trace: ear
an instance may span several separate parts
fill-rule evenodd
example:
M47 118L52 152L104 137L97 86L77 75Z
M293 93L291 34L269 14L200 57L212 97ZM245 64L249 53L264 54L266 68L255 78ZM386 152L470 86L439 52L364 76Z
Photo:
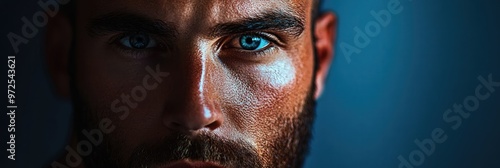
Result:
M337 27L337 19L335 13L328 12L319 16L315 21L315 26L314 35L316 40L314 46L316 50L317 64L317 70L315 76L315 80L316 90L314 95L316 100L320 97L323 91L326 80L331 63L333 58Z
M70 99L70 82L68 65L69 63L70 51L72 43L72 27L68 17L65 14L59 13L50 20L47 28L45 40L45 51L46 61L48 69L49 74L55 87L57 94L65 99Z

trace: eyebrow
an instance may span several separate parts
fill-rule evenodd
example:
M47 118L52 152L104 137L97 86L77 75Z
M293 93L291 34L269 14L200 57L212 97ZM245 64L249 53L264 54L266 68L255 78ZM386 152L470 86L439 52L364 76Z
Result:
M256 16L244 18L243 19L231 22L218 24L211 29L209 36L214 37L218 37L254 31L271 30L287 32L295 37L297 37L301 35L305 29L304 18L290 12L278 10L274 10ZM124 32L143 32L166 37L173 40L177 35L178 33L173 23L157 19L152 19L141 15L129 13L117 12L112 12L92 19L88 26L88 30L91 36L98 36L119 31Z
M239 21L232 22L219 24L214 27L209 35L213 37L228 35L229 34L236 34L248 32L253 31L272 30L279 31L283 31L287 32L296 37L300 36L303 32L305 28L304 23L304 18L286 11L275 10L275 11L266 12L255 17L245 18Z
M91 36L105 35L105 34L119 31L126 32L142 32L173 38L178 34L173 23L167 22L157 19L151 19L147 17L135 14L129 13L115 12L103 15L96 18L92 19L88 27Z

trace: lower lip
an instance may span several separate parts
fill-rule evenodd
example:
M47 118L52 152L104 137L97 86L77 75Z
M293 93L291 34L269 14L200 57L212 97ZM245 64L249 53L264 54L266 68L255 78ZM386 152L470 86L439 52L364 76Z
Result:
M223 167L209 162L193 161L181 160L183 161L177 161L160 168L223 168Z

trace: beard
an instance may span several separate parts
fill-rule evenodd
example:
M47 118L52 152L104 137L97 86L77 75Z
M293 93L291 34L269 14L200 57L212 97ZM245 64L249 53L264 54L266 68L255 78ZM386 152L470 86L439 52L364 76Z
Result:
M177 133L163 138L163 140L155 144L143 144L136 147L128 158L123 158L119 154L123 152L124 142L112 134L103 135L103 143L95 147L92 153L88 156L83 158L85 166L93 168L117 168L121 167L140 168L148 168L161 165L165 165L172 162L185 159L216 163L224 167L254 168L267 167L291 168L302 167L308 152L310 140L312 136L311 130L314 119L314 111L315 103L311 93L306 99L302 110L296 118L280 118L275 121L279 121L273 125L277 130L280 136L264 149L265 152L262 157L253 146L246 141L225 139L208 132L203 132L194 136ZM94 115L96 111L88 111L88 105L81 101L73 103L76 111L75 117L77 126L77 130L96 128L99 118ZM79 140L85 139L82 133L78 135Z
M136 168L147 168L164 165L175 161L184 160L202 161L216 163L224 167L245 168L275 167L280 168L298 168L303 166L306 157L309 151L309 143L312 136L312 126L314 122L315 114L315 107L316 103L313 96L315 89L312 83L311 87L298 111L295 111L296 117L288 117L284 115L277 115L273 124L268 127L274 130L274 134L279 135L276 139L267 141L260 155L256 148L246 141L242 139L238 140L223 138L209 132L204 132L194 135L187 135L180 133L175 133L154 144L148 143L142 144L136 147L129 156L122 156L124 148L128 147L124 142L123 136L118 136L114 133L104 134L102 143L94 147L90 155L82 158L86 168L121 168L125 167ZM78 133L77 137L79 141L87 138L80 132L84 129L98 128L98 124L102 117L97 114L112 114L112 112L104 106L97 107L89 102L90 98L82 96L83 90L79 90L76 84L74 69L71 70L72 75L71 85L73 105L75 113L74 118L75 129L74 131Z
M209 132L204 132L194 135L187 135L180 133L176 133L170 136L163 138L159 143L153 144L143 144L136 147L128 158L124 158L119 155L123 152L122 148L127 147L115 134L108 134L103 136L103 143L96 146L90 155L83 158L84 163L86 167L99 168L116 168L120 167L141 168L148 168L163 165L180 160L192 160L216 163L224 167L254 168L267 167L291 168L302 167L309 150L309 143L312 136L311 130L314 119L314 112L315 102L311 94L309 94L298 116L293 118L286 118L278 117L277 122L273 125L280 136L269 144L262 155L259 155L255 147L243 140L235 140L225 139ZM74 102L75 112L75 122L77 130L96 128L99 118L94 115L96 111L90 111L90 106L82 101ZM82 133L78 135L79 140L85 139Z

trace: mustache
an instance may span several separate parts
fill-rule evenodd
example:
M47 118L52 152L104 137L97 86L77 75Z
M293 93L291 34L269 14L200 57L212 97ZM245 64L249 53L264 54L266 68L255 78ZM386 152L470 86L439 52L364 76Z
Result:
M141 145L135 149L131 156L129 164L131 168L150 168L155 166L164 165L176 161L188 159L190 160L216 163L224 167L258 168L263 167L256 149L246 141L240 140L234 140L224 139L208 132L204 132L193 136L177 133L172 136L166 137L161 143L153 145Z

